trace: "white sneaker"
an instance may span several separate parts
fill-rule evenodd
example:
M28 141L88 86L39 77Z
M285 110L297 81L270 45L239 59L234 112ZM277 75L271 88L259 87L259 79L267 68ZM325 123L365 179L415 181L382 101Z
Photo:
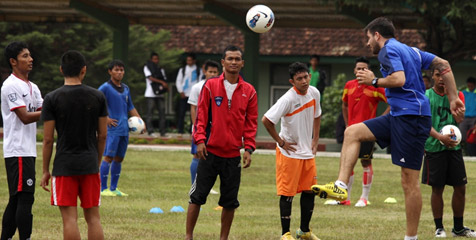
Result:
M459 232L457 232L453 229L452 228L452 233L453 237L461 237L476 238L476 232L473 230L466 227L464 227L464 229Z
M435 232L435 237L438 238L445 238L447 237L444 228L437 228Z
M334 200L328 200L323 204L328 205L339 205L340 201Z
M356 204L355 203L355 207L366 207L368 204L366 199L364 198L360 198Z
M210 190L210 194L213 194L216 195L220 193L212 189Z

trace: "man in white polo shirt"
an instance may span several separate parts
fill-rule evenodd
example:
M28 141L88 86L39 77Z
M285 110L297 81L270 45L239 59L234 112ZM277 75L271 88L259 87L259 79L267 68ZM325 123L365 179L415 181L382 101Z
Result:
M29 81L28 77L33 65L33 59L27 45L22 42L12 42L5 49L4 53L7 61L12 69L12 74L5 80L1 89L1 108L3 120L4 138L4 144L3 148L10 198L3 215L1 239L11 239L18 228L19 240L29 239L32 231L32 221L33 217L31 211L34 200L35 180L36 136L36 123L40 118L41 113L40 111L43 101L39 88L33 83Z

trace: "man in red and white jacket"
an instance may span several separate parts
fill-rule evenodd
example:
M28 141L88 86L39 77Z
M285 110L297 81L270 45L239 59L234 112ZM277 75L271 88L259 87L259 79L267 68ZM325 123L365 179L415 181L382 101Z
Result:
M235 209L240 205L237 198L241 175L241 162L240 149L244 146L245 150L243 156L243 168L249 167L251 163L251 155L255 148L255 139L257 128L258 109L256 92L253 86L243 80L239 73L244 64L241 49L235 46L230 46L225 49L221 62L225 72L218 77L209 79L204 85L200 94L197 110L197 117L195 122L193 138L197 146L197 154L200 160L195 181L192 185L186 223L186 239L193 239L193 232L201 207L204 203L219 174L221 180L219 205L223 207L221 221L221 240L228 239Z

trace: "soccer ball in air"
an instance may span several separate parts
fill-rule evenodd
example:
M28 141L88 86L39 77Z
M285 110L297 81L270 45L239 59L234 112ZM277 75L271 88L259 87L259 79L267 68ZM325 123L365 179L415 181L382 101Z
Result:
M145 125L142 119L138 118L140 117L133 116L128 119L128 124L130 133L136 135L144 133L145 129Z
M440 134L441 134L445 135L450 134L452 139L457 141L459 145L460 141L461 143L462 136L460 131L459 128L453 125L446 125L440 130ZM443 144L441 141L439 142L442 144Z
M248 10L246 17L246 23L249 28L253 31L257 33L263 33L269 31L272 27L274 23L275 17L274 19L274 14L270 8L264 5L256 5L254 6Z

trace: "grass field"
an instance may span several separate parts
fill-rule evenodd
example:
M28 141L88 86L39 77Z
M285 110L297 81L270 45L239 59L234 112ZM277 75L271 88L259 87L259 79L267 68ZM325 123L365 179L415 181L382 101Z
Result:
M137 151L129 150L122 168L122 175L119 183L120 189L131 196L122 198L114 197L102 198L101 217L106 239L184 239L186 213L169 213L172 206L181 206L187 209L190 181L189 166L191 158L189 152L155 151ZM324 239L403 239L405 228L403 193L400 186L400 169L392 164L389 159L375 159L374 164L374 181L370 197L371 205L365 208L356 208L352 206L325 206L323 200L316 198L311 227L318 237ZM275 190L275 170L274 155L264 155L254 154L251 168L242 170L242 180L239 197L241 205L236 212L230 239L243 240L256 240L279 239L281 231L280 227L278 201ZM62 239L62 223L59 211L56 207L50 206L50 195L37 186L33 211L34 216L33 239ZM195 232L195 239L219 239L220 211L214 210L218 201L219 195L210 195L207 204L203 205ZM476 162L466 162L468 181L465 226L476 227L476 186L475 182ZM423 207L419 230L419 239L433 239L434 227L430 206L430 186L422 185ZM316 157L318 180L321 183L336 180L339 158ZM444 223L448 234L452 227L452 215L450 201L452 189L448 188L445 194L445 212ZM8 194L5 173L0 175L0 215L8 202ZM356 169L355 182L352 193L352 202L354 205L360 196L362 171L359 165ZM298 196L294 201L291 226L293 230L299 227L300 212ZM82 236L86 240L86 226L81 210L79 222ZM41 179L41 169L42 159L40 154L37 160L37 179ZM165 214L152 214L148 211L153 207L159 207L164 210ZM398 204L387 204L383 201L388 197L397 198ZM4 163L0 160L0 168L4 170ZM215 189L220 189L216 184Z

